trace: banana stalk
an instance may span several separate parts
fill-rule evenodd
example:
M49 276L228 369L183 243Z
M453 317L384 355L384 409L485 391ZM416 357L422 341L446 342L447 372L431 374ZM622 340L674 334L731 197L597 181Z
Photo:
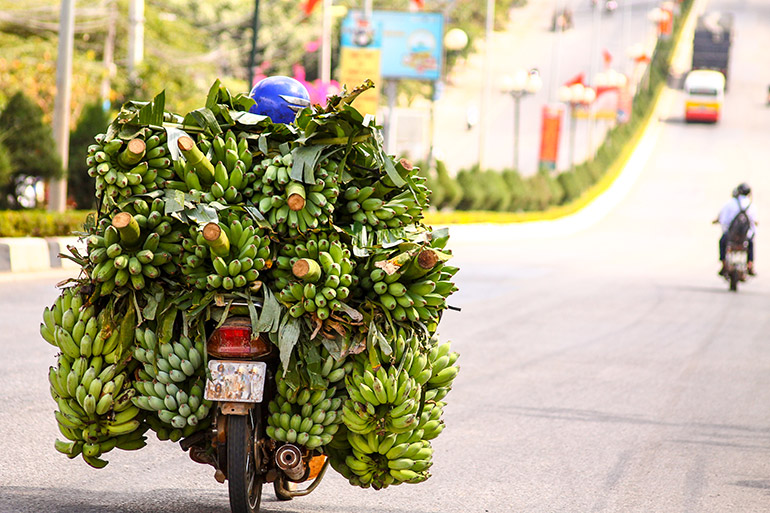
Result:
M141 233L139 225L135 218L129 212L120 212L112 219L112 226L117 229L120 235L121 241L130 246L138 243Z
M196 145L191 137L183 136L178 139L178 146L185 158L190 169L192 169L205 184L213 184L215 167L210 161Z
M212 222L205 225L202 233L204 239L214 254L223 257L229 256L230 246L230 242L223 230L219 226L218 224Z
M286 202L291 210L296 212L301 210L305 207L306 199L306 193L304 187L301 183L292 181L286 187L286 194L287 198Z
M130 140L125 150L118 155L118 161L120 165L127 169L131 169L139 163L145 155L146 149L146 143L141 139L136 138L131 140Z
M319 280L321 275L321 267L317 261L307 258L302 258L297 260L292 267L292 272L296 277L301 279L306 282L315 282Z

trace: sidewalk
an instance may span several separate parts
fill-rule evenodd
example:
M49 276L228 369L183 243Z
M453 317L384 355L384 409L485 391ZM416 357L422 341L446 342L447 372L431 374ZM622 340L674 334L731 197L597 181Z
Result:
M85 244L81 243L77 237L60 237L46 238L24 237L16 237L12 238L0 238L0 274L11 272L34 272L55 269L76 269L80 267L69 259L59 257L60 252L70 254L66 247L75 246L83 255L85 251Z

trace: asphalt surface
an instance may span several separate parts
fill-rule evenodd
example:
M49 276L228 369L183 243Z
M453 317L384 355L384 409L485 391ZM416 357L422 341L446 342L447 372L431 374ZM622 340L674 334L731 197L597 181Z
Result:
M770 11L761 0L710 2L710 6L734 12L737 34L732 63L733 74L722 120L718 125L685 125L681 120L681 98L675 93L656 127L657 137L638 177L606 216L570 233L548 223L536 235L527 226L454 227L452 240L460 290L450 301L463 311L446 313L439 332L459 351L462 370L446 400L446 429L435 442L433 476L425 483L377 491L356 489L333 473L309 496L279 503L269 490L264 492L263 512L405 513L410 512L527 512L710 513L767 511L770 486L770 259L762 226L770 216L769 144L770 110L764 104L768 82ZM0 284L0 441L5 462L0 467L0 512L225 513L228 509L226 486L217 483L210 468L192 462L174 443L154 441L138 452L112 451L106 469L93 470L80 460L69 461L52 449L57 432L45 373L56 351L36 335L43 307L52 304L62 272L31 276L2 276ZM750 182L761 220L757 240L757 276L732 294L716 275L718 228L709 224L737 182Z

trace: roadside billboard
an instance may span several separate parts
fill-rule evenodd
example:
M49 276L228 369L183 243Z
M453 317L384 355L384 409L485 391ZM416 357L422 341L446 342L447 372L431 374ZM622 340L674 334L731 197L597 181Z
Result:
M349 12L342 24L341 47L375 47L380 49L380 76L385 79L414 79L435 81L440 79L443 63L443 39L444 21L442 13L426 12L372 11L369 23L365 20L363 11L353 11ZM362 26L371 31L368 35L362 30Z
M380 44L382 32L375 27L371 19L367 19L360 13L349 12L348 16L343 20L341 39L339 74L339 81L349 92L369 78L376 86L366 91L357 97L354 102L354 107L362 113L376 115L379 102L379 92L382 87L382 81L380 72L381 62L381 51Z

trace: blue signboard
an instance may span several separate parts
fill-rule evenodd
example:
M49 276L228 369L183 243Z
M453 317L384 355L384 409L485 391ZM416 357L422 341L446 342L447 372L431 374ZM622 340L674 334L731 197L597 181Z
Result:
M389 79L407 78L438 81L441 75L443 52L443 17L442 13L421 12L373 11L370 20L365 19L362 11L350 11L343 22L342 29L341 46L379 48L381 53L381 77Z

